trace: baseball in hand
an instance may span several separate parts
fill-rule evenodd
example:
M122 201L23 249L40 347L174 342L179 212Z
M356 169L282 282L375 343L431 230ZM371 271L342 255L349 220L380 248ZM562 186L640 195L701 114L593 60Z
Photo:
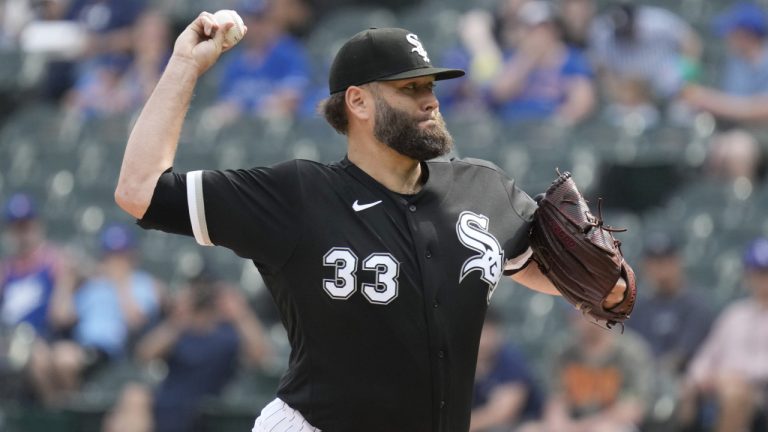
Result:
M225 51L236 45L242 38L245 32L245 26L243 20L236 11L227 9L221 10L214 13L214 17L218 24L223 27L227 23L232 22L233 25L224 36L223 49Z

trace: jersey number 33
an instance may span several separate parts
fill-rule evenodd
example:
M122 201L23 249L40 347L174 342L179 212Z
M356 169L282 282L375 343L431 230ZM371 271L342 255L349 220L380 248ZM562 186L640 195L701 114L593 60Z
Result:
M375 272L375 278L374 283L363 283L361 289L363 294L370 303L377 304L389 304L398 296L398 287L399 263L390 253L373 253L362 261L361 270ZM356 277L358 258L354 252L347 248L336 247L328 251L323 258L324 265L335 267L335 279L323 279L323 288L333 299L347 299L355 293L357 285Z

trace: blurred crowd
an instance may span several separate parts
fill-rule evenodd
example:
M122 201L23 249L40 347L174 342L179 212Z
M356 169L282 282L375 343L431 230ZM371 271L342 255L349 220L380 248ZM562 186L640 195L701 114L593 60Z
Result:
M550 343L552 350L547 359L529 359L533 362L546 362L545 379L539 382L531 378L530 367L509 340L504 339L496 313L491 309L482 334L476 378L472 431L568 432L679 431L741 431L764 432L768 427L768 239L761 236L743 247L743 282L749 292L716 312L700 295L700 287L690 286L681 257L679 240L669 233L658 231L648 236L643 248L643 259L635 265L640 270L641 296L633 314L622 332L608 331L574 311L556 311L568 316L565 340Z
M463 9L451 39L429 55L436 64L466 69L468 78L440 83L437 92L446 118L492 118L506 126L540 121L564 129L594 122L640 132L660 127L695 128L707 117L715 126L706 144L704 176L760 183L765 172L766 135L761 127L768 118L768 19L764 4L726 1L710 22L692 24L670 9L641 2L582 0L498 0L474 2ZM221 394L241 370L264 369L274 362L276 348L242 288L207 265L181 283L163 281L143 269L136 232L131 225L107 224L97 236L98 254L92 257L46 240L45 211L34 202L45 198L9 191L4 197L0 259L0 396L53 410L71 405L87 382L116 364L129 360L155 372L126 383L99 423L102 431L195 431L203 402ZM768 238L756 238L741 245L740 278L748 293L718 309L702 298L700 287L690 284L682 254L685 238L661 231L643 235L640 269L641 298L623 334L602 329L573 312L554 309L569 326L563 340L547 341L552 349L546 358L532 358L507 335L504 311L491 309L481 337L471 431L571 432L680 431L756 432L768 430ZM0 5L0 53L21 53L25 82L35 83L21 92L0 90L0 122L29 99L54 104L76 123L136 114L153 88L170 55L175 34L191 19L182 0L7 0ZM201 89L211 95L200 116L211 129L223 129L241 120L313 119L317 103L327 95L328 46L320 57L311 47L332 12L365 5L400 10L419 2L315 0L231 0L205 3L211 9L234 8L250 29L242 42L223 57ZM706 41L721 40L719 50ZM435 30L411 28L416 34Z
M693 127L698 114L705 113L715 119L718 132L710 139L707 168L716 176L754 178L763 174L765 147L754 131L768 116L765 100L768 89L768 55L765 50L768 21L764 8L756 3L738 2L719 12L711 22L695 27L669 9L631 1L565 0L499 0L482 2L462 14L450 39L432 57L436 62L468 71L467 79L441 84L438 90L444 116L468 119L491 116L505 123L547 120L564 127L592 121L644 131L662 125ZM84 119L136 113L156 83L172 49L173 38L192 16L174 0L136 0L128 2L109 0L7 0L0 8L0 50L21 52L25 56L22 79L36 83L29 97L58 103L75 118ZM212 99L204 118L211 128L225 127L241 118L307 118L315 116L317 103L327 95L327 69L333 47L310 50L331 11L346 5L340 0L229 0L199 4L214 9L230 7L238 10L250 30L241 44L224 57L212 75ZM355 4L401 9L406 2L374 0ZM11 111L18 100L0 94L1 113ZM718 49L703 41L722 40Z
M53 410L70 408L80 402L84 383L125 361L148 371L162 364L161 373L136 375L121 382L114 401L104 401L100 430L108 432L201 431L199 420L205 403L219 396L243 369L266 369L274 359L275 345L242 289L217 276L214 269L205 266L178 286L170 287L143 269L134 226L108 223L98 235L98 255L92 258L47 240L45 222L33 197L17 192L4 203L2 219L4 254L0 263L0 399ZM641 277L640 298L626 329L609 331L564 304L551 313L562 315L567 328L563 340L549 340L546 358L530 359L505 332L504 311L494 306L488 312L479 347L471 431L568 432L668 431L765 432L768 422L768 237L759 237L743 247L743 282L749 292L717 312L688 282L680 253L680 240L674 235L660 230L645 237L641 262L634 263Z
M99 235L98 256L91 259L47 240L45 226L35 202L29 195L19 193L11 196L4 205L3 236L8 253L0 262L0 328L3 362L0 366L4 400L14 400L51 409L61 409L77 401L84 382L117 363L134 360L145 366L161 361L165 371L153 380L136 374L136 382L129 381L103 422L103 431L193 431L200 405L205 398L219 395L240 368L258 368L267 364L272 350L269 337L239 287L226 283L209 268L203 268L178 287L171 289L142 268L134 228L124 224L107 224Z

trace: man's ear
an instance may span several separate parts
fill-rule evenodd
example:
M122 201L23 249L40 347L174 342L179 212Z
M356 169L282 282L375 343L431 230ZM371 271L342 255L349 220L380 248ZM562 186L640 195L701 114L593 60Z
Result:
M360 120L368 120L373 114L372 110L373 104L372 95L366 90L357 86L351 86L346 90L345 99L346 105L349 110L350 114Z

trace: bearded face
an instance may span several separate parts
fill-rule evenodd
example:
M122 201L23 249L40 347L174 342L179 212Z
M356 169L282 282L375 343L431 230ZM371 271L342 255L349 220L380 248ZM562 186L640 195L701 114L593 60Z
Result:
M374 134L375 138L401 154L418 161L424 161L444 155L451 151L453 144L453 139L447 129L444 120L438 111L435 115L427 114L416 116L412 115L407 112L391 106L379 95L375 95L376 114L375 119ZM420 123L427 120L435 121L422 128Z

